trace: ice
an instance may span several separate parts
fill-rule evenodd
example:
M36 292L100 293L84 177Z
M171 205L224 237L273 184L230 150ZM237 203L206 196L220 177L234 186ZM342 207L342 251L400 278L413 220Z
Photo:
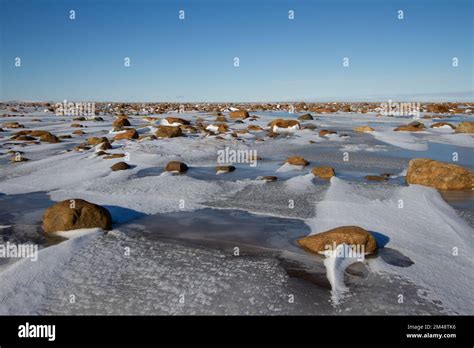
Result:
M374 136L377 140L402 148L415 151L424 151L428 150L428 144L417 137L407 132L383 131L374 131L369 133Z
M316 177L311 173L303 175L297 176L296 176L285 181L285 187L290 190L292 191L299 192L304 192L308 190L308 188L314 187L313 183L313 179Z

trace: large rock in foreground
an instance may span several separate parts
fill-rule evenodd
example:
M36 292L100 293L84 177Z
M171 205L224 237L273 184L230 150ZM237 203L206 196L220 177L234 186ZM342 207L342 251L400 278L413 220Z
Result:
M418 184L445 190L469 190L473 188L474 174L468 170L458 165L435 161L435 160L424 158L412 159L409 163L406 178L406 182L409 184Z
M60 231L66 231L87 228L101 228L105 230L110 230L112 219L108 210L100 206L81 199L70 199L55 204L46 210L43 217L43 229L45 233L50 233Z
M317 253L335 249L335 246L342 244L346 244L350 246L355 246L357 251L358 250L365 253L371 253L377 249L377 244L375 239L370 232L357 226L342 226L320 233L302 238L297 241L300 246L309 251Z

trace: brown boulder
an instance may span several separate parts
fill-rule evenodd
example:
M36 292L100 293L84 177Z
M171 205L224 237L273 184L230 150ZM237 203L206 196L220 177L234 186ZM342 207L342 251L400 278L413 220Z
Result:
M125 154L121 154L121 153L119 154L112 154L104 156L103 159L110 159L121 158L125 157Z
M456 133L474 133L474 122L466 121L465 121L461 123L456 127Z
M380 182L385 181L389 178L386 176L371 175L367 175L366 177L365 175L365 179L369 181L375 181Z
M107 141L108 143L108 138L104 137L91 137L87 139L87 143L90 145L95 146L99 144Z
M128 139L138 139L139 137L138 132L133 128L131 128L117 134L114 137L115 140Z
M159 126L158 129L155 134L157 138L170 138L177 137L182 135L182 131L180 127L168 126Z
M312 120L314 119L311 114L307 113L307 114L302 115L297 118L300 120Z
M409 163L406 178L407 184L418 184L444 190L471 190L474 186L474 174L468 170L458 165L441 162L426 158L421 158L417 159L412 159Z
M72 134L77 135L82 135L87 134L83 131L81 130L76 130L72 132Z
M357 132L370 132L375 130L372 127L368 126L362 126L354 128L354 131Z
M43 229L45 233L50 233L60 231L65 231L86 228L101 228L105 230L110 230L112 221L111 216L108 210L100 206L81 199L73 199L71 200L66 200L55 204L47 209L43 216Z
M310 163L303 158L304 157L296 156L292 156L287 158L286 163L293 165L307 166Z
M125 162L118 162L111 166L112 171L116 171L125 170L129 169L131 167Z
M115 128L120 128L132 126L126 117L118 117L112 124L112 126Z
M333 250L335 245L346 244L350 246L354 246L365 253L371 253L377 249L377 242L371 233L364 229L357 226L342 226L327 231L302 238L297 241L300 246L309 251L317 253L318 252L322 252L328 250Z
M424 124L417 121L413 121L415 122L412 122L407 125L402 125L394 129L394 131L405 131L412 132L423 131L425 128Z
M231 119L245 119L249 117L249 113L247 111L243 110L238 110L236 111L231 111L229 115Z
M273 182L277 181L278 178L275 176L263 176L258 179L263 180L267 182Z
M316 176L323 179L329 179L334 176L335 176L335 172L333 168L328 166L322 166L318 167L312 168L311 173Z
M53 143L60 143L61 141L58 137L48 132L47 133L40 136L40 140L44 142Z
M324 136L332 134L338 134L336 133L338 132L334 131L324 129L319 132L319 136Z
M185 163L177 161L171 161L166 165L165 170L169 172L176 172L180 173L185 172L188 170L188 166Z

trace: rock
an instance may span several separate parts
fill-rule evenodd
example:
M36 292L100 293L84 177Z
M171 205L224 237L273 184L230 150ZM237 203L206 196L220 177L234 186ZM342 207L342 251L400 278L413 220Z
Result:
M229 165L225 166L218 166L215 168L216 172L216 174L227 173L232 172L236 169L235 166Z
M185 163L177 161L171 161L166 165L165 170L169 172L175 172L182 173L187 171L188 170L188 166Z
M322 252L326 250L333 250L336 245L345 244L355 247L355 251L358 248L365 253L369 253L374 252L377 248L377 242L371 233L361 227L355 226L342 226L320 233L316 234L300 239L297 241L300 246L307 250L315 253Z
M368 126L362 126L354 128L354 131L357 132L370 132L375 130L372 127Z
M297 118L300 120L312 120L314 119L311 114L307 113L307 114L302 115Z
M69 126L75 128L80 128L85 127L83 125L76 123L74 123Z
M369 175L365 176L365 179L371 181L377 181L379 182L386 181L388 178L384 176L372 175Z
M116 128L130 127L131 125L129 121L126 117L120 117L116 119L112 124L113 127Z
M139 137L138 132L133 128L129 129L126 129L126 130L115 135L114 138L115 140L130 139L138 139Z
M62 135L57 138L61 139L70 139L73 137L70 135Z
M474 133L474 122L469 121L465 121L461 123L456 127L456 133Z
M304 159L303 157L297 156L292 156L287 158L286 163L293 165L305 166L309 165L309 162Z
M79 145L75 147L74 148L75 151L81 152L85 151L90 150L90 147L86 145Z
M29 159L21 155L15 155L9 159L11 160L9 161L17 163L18 162L24 162L29 160Z
M333 168L328 166L319 166L321 167L316 167L312 168L311 173L317 177L324 179L329 179L334 176L335 176L335 172Z
M23 128L25 127L21 124L17 122L6 122L8 123L4 123L3 126L5 128Z
M108 140L107 140L103 142L98 145L97 144L97 149L102 151L105 150L112 149L112 146Z
M158 129L155 134L157 138L172 138L177 137L182 135L182 131L179 127L169 126L159 126Z
M184 119L175 117L167 117L163 120L167 120L165 121L168 123L163 125L168 126L177 123L181 125L190 125L190 122Z
M72 132L72 134L77 135L82 135L87 134L83 131L81 130L76 130Z
M108 138L104 137L91 137L87 139L87 143L90 145L95 146L99 144L104 142L108 142Z
M280 128L285 129L298 129L300 128L300 124L297 120L277 119L268 123L268 126L270 126L271 131L275 132L276 131Z
M256 125L249 125L247 128L248 131L261 131L263 130L260 126Z
M46 210L43 217L43 229L45 233L50 233L60 231L66 231L87 228L101 228L105 230L110 230L112 219L108 210L100 206L81 199L74 199L70 200L66 200L55 204Z
M429 127L432 128L449 127L453 129L457 128L456 127L449 123L445 122L437 122L433 124Z
M225 116L221 115L220 115L216 117L215 122L228 122Z
M249 113L247 111L243 110L239 110L237 111L233 111L229 113L230 118L235 120L238 119L245 119L249 117Z
M126 170L130 168L130 166L125 162L118 162L111 166L111 169L114 171Z
M444 190L471 190L474 186L474 174L468 170L458 165L441 162L426 158L419 158L417 159L412 159L409 163L406 178L406 182L409 184L418 184Z
M111 155L107 155L102 158L104 159L110 159L121 158L125 157L125 154L109 154Z
M425 128L424 124L417 121L413 121L415 122L412 122L407 125L402 125L394 129L394 131L407 131L412 132L423 131Z
M275 176L263 176L258 179L263 180L267 182L273 182L277 181L278 178Z
M40 136L40 140L44 142L53 143L60 143L61 141L58 137L48 132L47 133Z
M224 133L228 131L229 129L228 125L223 123L219 123L221 124L212 124L206 127L206 131L207 130L214 133Z
M324 136L332 134L337 134L337 132L329 130L324 129L319 132L319 136Z

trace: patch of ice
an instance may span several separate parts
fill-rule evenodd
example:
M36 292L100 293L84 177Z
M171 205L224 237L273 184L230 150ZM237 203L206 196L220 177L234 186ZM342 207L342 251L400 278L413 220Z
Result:
M410 150L417 151L424 151L428 150L428 144L417 137L407 132L397 132L390 130L392 131L374 131L369 133L378 140L387 143L391 145Z

